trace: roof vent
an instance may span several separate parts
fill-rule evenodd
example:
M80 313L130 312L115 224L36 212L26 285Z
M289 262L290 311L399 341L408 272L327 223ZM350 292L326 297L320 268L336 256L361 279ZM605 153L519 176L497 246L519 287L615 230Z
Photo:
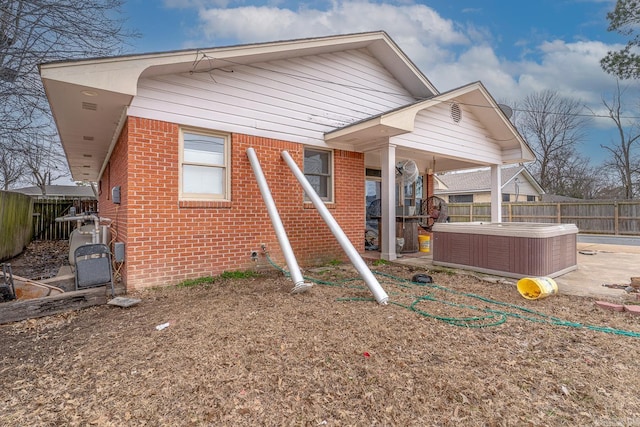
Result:
M83 136L83 140L86 141L93 141L94 139L94 137L92 136Z
M82 102L82 109L86 110L95 111L97 110L97 104L95 103L86 102Z
M450 111L451 117L455 123L459 123L461 121L462 117L462 112L460 107L458 103L452 103L451 106Z

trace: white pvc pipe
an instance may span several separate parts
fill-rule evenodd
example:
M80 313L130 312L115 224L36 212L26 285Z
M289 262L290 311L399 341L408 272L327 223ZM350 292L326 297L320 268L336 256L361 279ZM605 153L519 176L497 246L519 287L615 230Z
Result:
M265 177L254 149L248 147L247 154L256 178L260 190L277 237L282 250L294 284L294 290L304 284L304 280L286 233L270 191Z
M78 221L77 228L78 230L82 221L93 221L94 225L94 229L90 232L78 232L81 234L92 234L92 243L101 243L108 244L108 238L105 242L105 232L108 228L108 226L103 226L103 231L102 242L100 237L101 231L100 223L107 221L110 225L112 221L109 218L99 217L96 215L89 214L85 215L73 215L58 217L54 220L57 222L74 221Z
M282 151L281 156L288 165L321 216L363 279L379 304L386 305L388 301L388 296L351 242L331 214L320 197L317 194L302 172L287 151Z

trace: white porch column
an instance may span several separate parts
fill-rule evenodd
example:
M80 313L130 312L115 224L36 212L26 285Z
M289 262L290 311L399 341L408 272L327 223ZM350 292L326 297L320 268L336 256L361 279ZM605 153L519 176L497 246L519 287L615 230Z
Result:
M395 192L395 166L396 162L395 151L396 146L390 144L381 150L381 169L382 173L381 204L381 218L379 234L382 238L381 258L387 260L394 260L398 257L396 255Z
M502 195L501 190L502 186L501 181L501 169L500 165L492 165L491 168L491 222L502 222Z

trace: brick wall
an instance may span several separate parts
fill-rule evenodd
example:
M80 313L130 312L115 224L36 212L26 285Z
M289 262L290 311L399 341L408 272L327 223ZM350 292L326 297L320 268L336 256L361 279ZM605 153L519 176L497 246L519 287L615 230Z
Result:
M117 142L112 153L110 160L106 166L99 184L99 216L108 218L112 220L111 231L111 241L126 242L128 237L127 229L128 217L127 207L128 205L128 181L127 177L128 165L128 126L126 123ZM111 195L111 188L115 186L121 186L121 204L118 205L113 203ZM126 284L126 269L120 268L119 272Z
M429 197L434 195L435 182L434 181L434 175L430 173L425 175L426 177L426 184L424 187L424 196L423 196L425 199Z
M280 155L286 149L301 167L304 146L294 143L233 133L231 140L231 202L179 202L178 197L178 152L179 125L170 123L130 117L115 148L109 166L110 176L103 176L100 215L117 218L114 227L118 234L117 240L126 242L126 261L122 268L123 278L128 289L176 284L186 279L219 274L224 271L248 269L256 266L250 257L251 251L260 249L260 244L265 243L272 258L281 265L286 266L246 153L247 148L254 147L297 260L301 266L321 264L333 259L347 259L343 251L313 206L303 202L303 190ZM335 186L335 203L327 206L358 251L363 249L364 211L364 154L337 150L334 154ZM122 189L122 203L118 209L106 195L111 191L103 188L108 177L110 187L120 185Z

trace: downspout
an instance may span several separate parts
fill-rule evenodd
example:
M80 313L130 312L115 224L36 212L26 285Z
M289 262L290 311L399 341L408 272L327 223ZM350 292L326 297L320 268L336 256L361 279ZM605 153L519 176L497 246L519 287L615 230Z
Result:
M309 283L305 283L301 272L280 217L255 151L253 148L247 148L247 154L253 170L260 190L277 237L282 250L292 279L294 283L294 287L291 292L294 293L300 293L309 289L312 285Z
M362 277L378 303L382 305L386 305L388 301L388 296L379 283L339 225L315 191L295 162L287 151L282 151L281 155L303 188L305 192L312 202L314 206L328 226L356 269Z

